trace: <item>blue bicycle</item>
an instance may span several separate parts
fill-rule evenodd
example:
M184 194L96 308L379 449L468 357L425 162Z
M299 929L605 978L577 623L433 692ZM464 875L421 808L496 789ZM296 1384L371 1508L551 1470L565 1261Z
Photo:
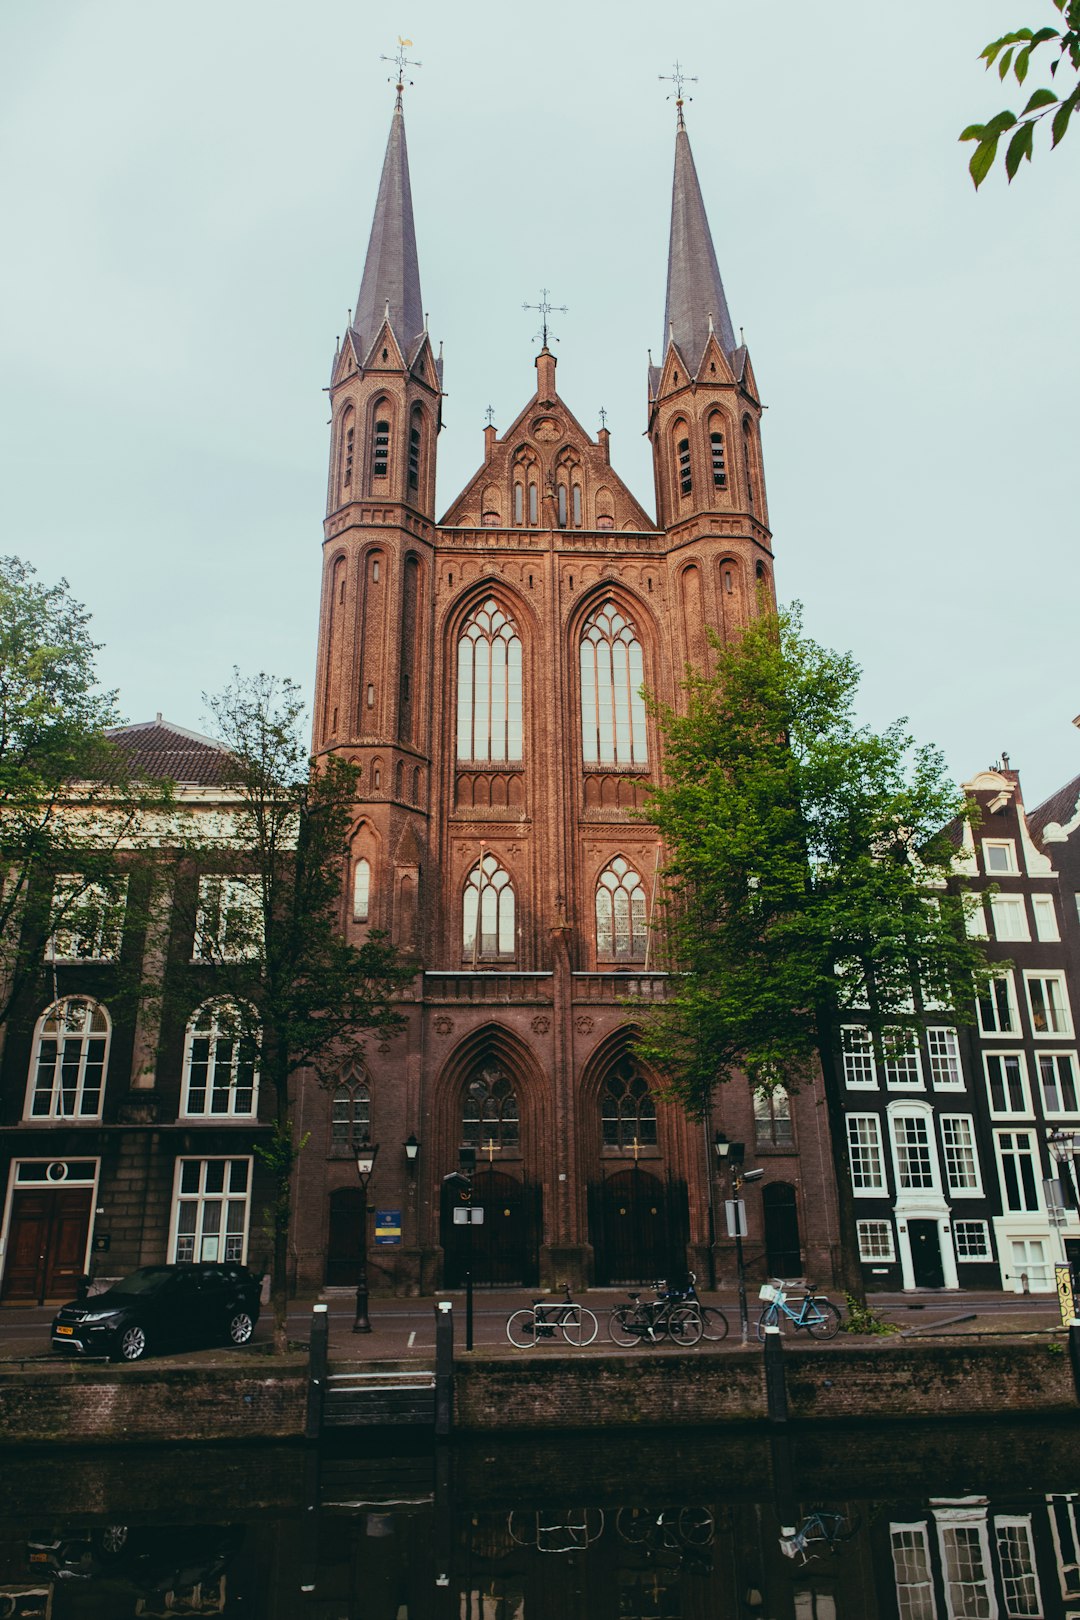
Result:
M757 1337L764 1341L766 1328L775 1326L783 1332L789 1322L794 1329L805 1329L811 1338L826 1340L831 1339L840 1331L841 1316L836 1306L822 1296L815 1295L812 1284L806 1284L804 1296L797 1311L787 1303L787 1285L782 1279L774 1279L759 1290L759 1296L765 1303L757 1324Z

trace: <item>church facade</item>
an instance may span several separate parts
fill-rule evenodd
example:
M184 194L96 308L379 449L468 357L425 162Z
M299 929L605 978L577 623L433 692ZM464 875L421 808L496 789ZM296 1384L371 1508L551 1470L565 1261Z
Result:
M423 317L403 112L398 92L355 315L335 357L313 752L345 755L360 771L341 926L356 943L378 928L419 963L401 1035L357 1050L332 1088L303 1087L295 1124L309 1139L298 1168L293 1263L298 1288L355 1281L363 1211L354 1148L379 1143L366 1233L373 1284L406 1291L459 1284L469 1259L477 1281L507 1285L622 1284L692 1267L702 1282L734 1275L714 1133L745 1143L746 1163L766 1173L747 1193L751 1271L832 1277L838 1238L824 1107L817 1092L755 1100L748 1087L725 1087L709 1120L693 1123L664 1101L631 1050L635 1004L666 995L651 924L664 852L640 811L662 765L661 740L640 688L676 705L684 666L708 663L708 628L730 638L773 592L773 558L760 439L761 404L747 349L736 342L682 112L677 123L663 362L647 376L657 515L646 512L613 469L607 430L590 436L558 393L556 361L545 343L536 359L536 389L507 429L485 428L479 469L440 521L434 498L442 377ZM463 1148L476 1150L474 1201L485 1210L483 1227L458 1227L442 1189Z

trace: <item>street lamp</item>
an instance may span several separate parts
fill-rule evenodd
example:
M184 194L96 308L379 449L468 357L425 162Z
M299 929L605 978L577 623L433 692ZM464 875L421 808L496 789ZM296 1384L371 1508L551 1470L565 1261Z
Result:
M359 1244L359 1260L355 1314L352 1332L357 1333L368 1333L372 1331L368 1313L367 1240L368 1187L378 1152L378 1144L366 1144L355 1149L357 1171L362 1193Z
M419 1151L420 1144L414 1133L411 1133L404 1143L404 1149L410 1174L414 1173Z
M1047 1127L1046 1138L1049 1151L1057 1167L1057 1179L1061 1189L1058 1225L1062 1243L1062 1251L1065 1261L1069 1263L1068 1251L1065 1247L1064 1227L1066 1219L1066 1211L1080 1209L1074 1177L1074 1158L1080 1142L1080 1132L1059 1127Z
M745 1144L729 1140L724 1132L717 1130L714 1140L714 1149L720 1170L727 1168L730 1176L731 1198L727 1203L728 1227L729 1235L735 1238L741 1337L742 1344L747 1345L749 1338L749 1324L742 1238L746 1229L745 1216L745 1204L739 1195L745 1181L760 1179L764 1172L759 1169L747 1172L743 1168L745 1157Z

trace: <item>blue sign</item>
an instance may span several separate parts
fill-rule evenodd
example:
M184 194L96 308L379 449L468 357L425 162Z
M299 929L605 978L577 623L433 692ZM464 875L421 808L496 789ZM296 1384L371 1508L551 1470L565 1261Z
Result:
M377 1246L388 1245L401 1245L402 1240L401 1209L377 1209L375 1219L375 1242Z

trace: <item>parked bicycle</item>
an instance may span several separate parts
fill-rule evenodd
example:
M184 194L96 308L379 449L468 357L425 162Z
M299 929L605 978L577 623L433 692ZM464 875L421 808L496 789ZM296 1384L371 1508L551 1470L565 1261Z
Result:
M696 1274L691 1271L686 1274L686 1285L681 1288L669 1288L662 1281L656 1285L657 1293L684 1303L696 1305L701 1316L703 1328L703 1338L715 1343L723 1340L728 1336L729 1326L727 1318L718 1307L705 1305L700 1299L696 1289Z
M621 1538L631 1545L645 1546L652 1551L667 1550L702 1549L712 1544L715 1533L715 1521L709 1509L703 1506L656 1510L647 1508L625 1507L619 1509L616 1516L616 1529Z
M569 1346L580 1347L592 1343L598 1332L597 1318L591 1310L572 1300L570 1288L566 1285L564 1302L535 1300L531 1307L522 1308L511 1314L506 1323L507 1338L518 1348L532 1348L543 1341L553 1341L560 1335Z
M779 1542L782 1554L802 1565L826 1552L836 1552L839 1545L854 1538L862 1524L858 1513L849 1518L846 1514L827 1509L813 1509L797 1527L782 1527Z
M812 1338L826 1340L836 1337L841 1325L840 1311L827 1298L814 1294L814 1284L807 1284L798 1310L793 1310L787 1301L787 1284L781 1279L774 1279L759 1289L759 1296L765 1304L757 1323L757 1338L764 1340L766 1328L776 1326L783 1332L789 1322L795 1330L805 1329Z
M608 1320L608 1332L612 1342L624 1348L645 1342L657 1343L663 1338L683 1346L692 1346L702 1338L703 1322L699 1305L681 1302L681 1296L666 1294L664 1283L655 1283L656 1298L644 1302L638 1293L630 1292L629 1303L613 1307Z

